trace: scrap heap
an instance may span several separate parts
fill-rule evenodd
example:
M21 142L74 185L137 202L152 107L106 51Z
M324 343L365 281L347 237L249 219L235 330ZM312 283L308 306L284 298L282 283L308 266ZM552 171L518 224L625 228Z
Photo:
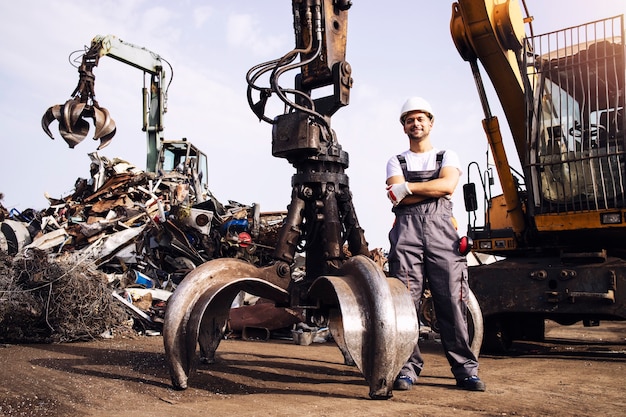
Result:
M48 198L50 206L43 210L7 210L0 203L0 342L60 342L82 340L102 334L123 331L130 321L137 330L160 329L168 297L188 272L200 264L215 258L230 257L242 259L260 266L269 263L278 230L283 223L284 213L260 213L256 204L249 206L230 201L225 206L209 193L202 203L196 203L194 191L184 175L145 172L120 159L111 160L91 153L90 179L78 178L71 195L61 199Z

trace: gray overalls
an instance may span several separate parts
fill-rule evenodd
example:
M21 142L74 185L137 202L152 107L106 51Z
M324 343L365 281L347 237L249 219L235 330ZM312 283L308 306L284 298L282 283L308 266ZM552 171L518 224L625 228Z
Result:
M399 205L393 208L396 218L394 225L389 234L391 246L388 259L390 276L399 278L409 289L418 312L424 285L424 279L427 275L439 326L442 344L453 374L458 381L478 373L478 364L477 359L470 349L466 312L466 304L469 291L466 258L458 253L457 246L459 237L452 221L453 213L453 203L448 199L443 197L430 199L413 205ZM402 156L398 155L405 179L410 182L423 182L438 178L444 151L437 153L437 168L431 171L408 171L406 162ZM415 382L423 368L424 362L418 344L413 353L399 374L408 376Z

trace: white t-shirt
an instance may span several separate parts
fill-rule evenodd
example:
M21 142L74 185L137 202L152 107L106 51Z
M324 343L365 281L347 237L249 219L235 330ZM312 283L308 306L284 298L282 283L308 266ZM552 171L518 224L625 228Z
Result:
M439 150L435 148L425 153L416 153L406 150L400 154L405 157L408 171L428 171L437 169L436 157ZM443 157L441 166L442 168L448 166L456 167L462 175L462 171L459 158L456 152L450 150L446 150ZM402 176L403 174L400 163L396 155L395 155L389 159L386 167L387 179L393 176Z

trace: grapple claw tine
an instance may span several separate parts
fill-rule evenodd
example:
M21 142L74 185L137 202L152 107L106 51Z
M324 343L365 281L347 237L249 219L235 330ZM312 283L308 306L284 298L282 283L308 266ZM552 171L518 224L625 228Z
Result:
M108 144L112 138L115 134L116 130L116 126L107 109L100 107L93 107L93 116L95 128L94 140L101 139L103 142L98 149L100 149ZM103 143L106 138L106 144Z
M80 138L76 138L74 134L71 132L67 131L64 127L60 125L59 127L59 131L62 137L69 146L70 148L74 148L81 140Z
M116 128L117 127L113 126L113 130L107 134L99 138L101 142L97 149L98 150L100 150L107 146L111 141L116 132Z
M73 130L69 130L64 124L60 124L59 129L61 135L66 142L70 148L73 148L84 139L87 135L89 131L89 123L83 119L79 119L75 125L73 126Z
M92 117L95 129L94 138L92 139L97 140L104 124L107 115L103 111L104 109L93 106L90 112L90 117Z
M63 121L66 125L68 131L73 132L77 125L82 125L84 121L82 118L85 108L86 104L81 102L76 99L72 99L67 101L63 107Z
M71 118L72 126L78 125L79 121L84 121L83 116L83 112L84 114L86 104L84 103L76 103L73 107L71 113Z
M41 121L42 127L44 131L51 139L55 139L49 128L52 121L56 120L60 122L61 118L61 105L54 105L49 108L44 114Z
M62 107L62 116L59 120L60 124L59 129L61 131L62 137L64 131L68 133L72 133L72 126L70 116L72 100L68 100Z

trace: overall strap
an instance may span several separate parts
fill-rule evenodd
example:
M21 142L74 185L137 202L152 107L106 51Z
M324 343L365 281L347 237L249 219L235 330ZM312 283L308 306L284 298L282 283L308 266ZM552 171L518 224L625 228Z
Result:
M437 152L436 163L437 161L437 169L440 169L442 163L443 157L446 151L444 150Z
M403 155L397 155L397 158L400 164L404 177L407 178L407 171L408 173L406 159Z
M404 155L397 155L397 158L400 164L404 176L408 181L412 181L408 178L415 178L419 181L417 178L422 177L421 181L425 180L423 176L418 174L417 173L418 177L415 176L418 171L412 171L410 175L409 171L408 171L406 159ZM433 171L426 171L431 174L423 173L426 175L433 176L437 177L441 168L443 158L446 151L442 150L437 153L436 158L436 169Z

